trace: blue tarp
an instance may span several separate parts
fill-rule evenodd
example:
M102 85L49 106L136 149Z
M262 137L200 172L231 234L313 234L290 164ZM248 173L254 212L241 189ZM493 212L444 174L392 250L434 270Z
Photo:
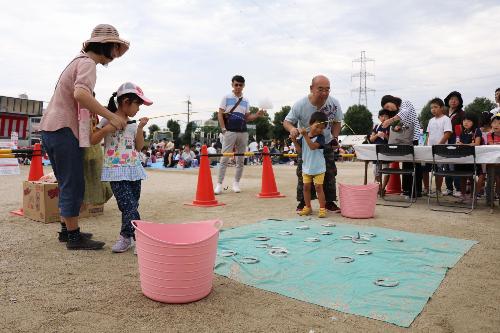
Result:
M408 328L440 284L449 268L453 267L464 254L477 242L429 235L411 233L383 228L335 223L336 227L323 227L329 220L291 220L283 221L270 219L259 223L221 231L215 272L245 284L293 298L344 312L384 321ZM270 249L255 247L262 243L285 248L289 251L287 257L277 257L269 254ZM358 236L358 232L371 240L363 244L355 243L351 240L340 240L344 235ZM399 285L395 287L382 287L374 284L375 280L386 278L398 281ZM241 263L244 256L259 258L259 262L255 264ZM343 263L335 257L346 256L356 259L351 263ZM221 255L223 250L232 250L237 252L236 256L226 257ZM373 254L365 255L355 254L356 250L370 250ZM266 236L272 238L265 242L253 240L258 236ZM303 242L308 237L318 237L320 242ZM310 226L310 230L299 230L295 228L304 225ZM280 231L289 231L293 234L289 236L280 235ZM320 235L320 231L332 231L333 235ZM403 242L390 242L390 238L401 238ZM371 237L364 233L374 233Z

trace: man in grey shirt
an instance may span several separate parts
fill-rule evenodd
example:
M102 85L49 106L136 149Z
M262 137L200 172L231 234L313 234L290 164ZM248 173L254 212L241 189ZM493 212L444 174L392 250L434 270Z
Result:
M334 98L329 96L330 90L330 81L326 76L318 75L313 78L310 87L310 93L306 96L295 103L283 123L285 129L290 133L290 137L297 138L299 134L298 128L305 128L309 127L309 120L312 114L317 111L324 112L327 116L329 120L323 134L325 137L325 146L323 151L326 163L326 170L324 184L323 184L326 202L326 209L333 211L340 211L335 203L336 199L336 179L337 171L334 156L334 150L338 144L337 140L341 129L341 122L343 115L339 102ZM299 203L296 210L299 211L305 206L303 195L302 164L302 159L300 155L298 159L297 172L298 183L297 188L297 200Z

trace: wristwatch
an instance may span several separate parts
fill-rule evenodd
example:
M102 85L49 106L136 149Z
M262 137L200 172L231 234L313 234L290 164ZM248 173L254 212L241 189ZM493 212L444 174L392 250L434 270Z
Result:
M221 131L223 134L227 131L226 128L221 128Z

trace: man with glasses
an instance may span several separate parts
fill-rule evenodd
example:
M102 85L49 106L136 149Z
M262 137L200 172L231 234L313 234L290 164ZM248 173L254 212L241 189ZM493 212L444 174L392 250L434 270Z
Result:
M323 150L326 163L325 179L323 184L326 202L326 209L335 212L340 210L335 203L336 199L336 179L337 171L334 156L334 151L338 145L338 138L341 128L341 122L343 115L339 102L334 98L330 96L330 81L326 76L318 75L313 78L310 87L310 93L306 96L295 103L283 123L285 129L290 133L290 137L295 138L299 136L298 128L307 128L309 125L309 120L312 114L317 111L325 113L328 118L328 122L323 134L325 137L325 145ZM302 159L299 155L296 175L298 179L297 192L297 200L299 203L297 207L297 211L302 210L305 205L303 194L302 163ZM315 193L312 191L312 198L315 199Z
M241 75L236 75L231 79L232 93L224 96L221 102L218 113L218 121L223 135L222 146L222 153L229 153L233 152L241 154L245 152L248 144L248 135L246 123L249 121L253 121L259 117L263 116L265 112L261 110L254 114L250 114L250 105L248 100L243 95L243 89L245 85L245 80ZM221 159L218 176L218 181L213 193L221 195L223 188L223 182L225 175L229 157L224 155ZM244 160L244 156L236 156L236 172L233 184L233 191L238 194L241 190L239 184L243 172Z

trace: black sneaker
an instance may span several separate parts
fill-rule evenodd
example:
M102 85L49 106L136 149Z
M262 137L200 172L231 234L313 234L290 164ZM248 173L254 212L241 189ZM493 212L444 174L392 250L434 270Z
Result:
M78 240L69 240L66 244L67 249L70 250L97 250L102 249L105 244L104 242L88 239L80 236Z
M302 201L301 200L297 206L296 211L297 213L301 211L302 211L302 210L305 206L305 202Z
M58 232L59 236L58 235L58 240L61 242L67 242L68 240L68 233L67 231L65 232ZM91 233L80 232L81 237L85 238L90 239L92 238L93 234Z
M336 202L326 202L325 208L329 211L334 212L340 212L340 208L334 203Z

